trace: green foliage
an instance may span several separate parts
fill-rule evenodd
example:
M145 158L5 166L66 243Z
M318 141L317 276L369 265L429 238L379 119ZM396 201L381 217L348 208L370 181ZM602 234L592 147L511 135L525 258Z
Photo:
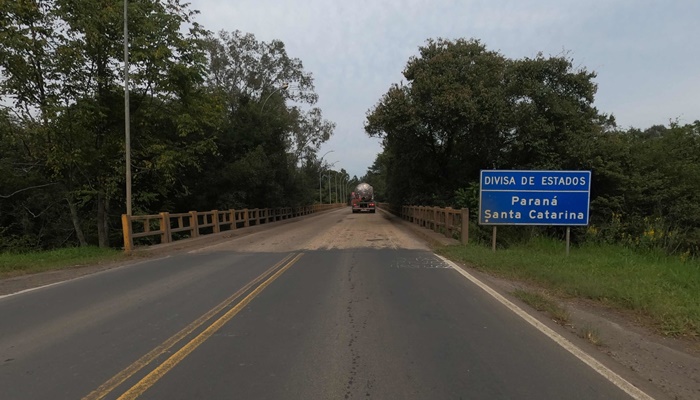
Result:
M540 54L533 58L510 59L497 52L489 51L479 40L429 40L419 51L419 56L410 58L403 72L408 82L394 85L368 113L365 128L368 135L383 139L382 173L373 177L385 191L387 200L393 204L467 207L477 214L479 171L485 169L592 170L591 221L595 236L575 229L573 240L579 242L588 239L609 243L623 243L634 247L662 249L669 253L700 254L700 122L683 126L672 122L669 127L655 126L643 131L632 129L625 131L616 130L613 117L600 113L593 105L596 90L595 73L574 66L573 61L565 55L545 57ZM519 242L522 235L509 228L499 228L499 235L507 245ZM538 234L561 235L561 230L554 228L531 229L528 237ZM475 228L475 238L485 241L490 234L485 228Z
M39 2L21 0L17 2L2 1L0 18L9 29L0 38L0 67L4 79L0 87L0 95L14 102L13 110L19 130L17 139L21 144L23 162L33 165L41 180L54 182L52 201L39 203L39 207L47 207L45 213L66 213L71 216L67 226L73 225L78 243L86 244L83 232L85 219L91 222L88 237L92 242L96 232L99 245L106 246L109 242L110 223L119 223L116 217L110 221L109 214L111 200L122 196L124 159L123 85L121 78L123 2L114 0L99 2L84 0L51 0ZM180 25L187 22L192 14L175 2L151 0L130 2L132 89L137 109L140 102L152 99L162 104L169 103L194 83L203 81L201 76L204 54L198 47L199 29L195 26L187 37L180 32ZM192 121L183 122L186 112L168 115L180 119L174 129L181 135L198 129ZM43 246L48 245L34 227L24 224L21 236L38 237ZM178 162L193 148L180 143L167 149L177 149ZM10 200L15 205L21 203L23 199L19 197ZM159 111L165 116L170 111L163 106ZM65 226L65 219L56 220L59 226ZM49 225L54 224L50 219L42 218ZM135 140L136 152L141 141ZM16 168L15 175L22 175ZM19 230L15 224L12 230Z
M215 38L192 19L198 13L176 0L138 0L128 1L130 77L130 111L133 207L135 213L311 204L319 170L315 166L315 154L332 133L335 124L324 119L319 108L287 106L287 100L312 106L316 101L311 74L304 71L301 61L288 56L282 41L258 42L252 34L224 33ZM0 185L0 250L52 248L68 245L107 244L121 241L119 215L125 211L123 36L123 1L117 0L94 1L90 0L0 0L0 22L5 28L0 36L0 101L13 103L13 107L0 111Z
M0 253L0 277L7 277L71 267L119 260L125 257L124 253L113 249L102 249L95 247L83 247L79 248L66 248L48 251L17 253L19 252L7 253Z
M572 169L580 166L580 161L574 153L578 143L599 129L599 121L605 118L597 113L592 104L596 88L592 81L595 75L585 70L574 70L571 60L565 57L537 57L533 59L511 60L496 52L489 51L478 40L454 40L429 40L426 46L420 48L420 57L410 58L404 71L407 84L394 85L368 114L365 129L369 135L383 139L386 164L386 181L388 196L394 204L455 204L454 193L472 182L478 182L479 170L493 168L533 168Z
M668 128L661 126L653 127L643 132L635 129L619 132L601 133L595 139L598 146L590 150L588 157L593 174L591 207L592 211L592 225L588 235L593 239L610 243L621 242L634 247L662 249L670 253L700 254L700 183L700 122L690 125L680 126L674 123Z
M562 307L549 295L543 291L529 291L520 289L516 289L511 293L516 297L523 301L538 311L546 312L549 316L551 318L558 323L563 325L569 323L570 319L569 313Z
M217 153L203 160L200 174L181 174L183 184L188 190L174 203L174 208L219 209L253 207L276 207L313 203L319 169L313 168L315 154L322 143L330 138L335 124L323 119L321 111L316 107L303 111L297 106L286 106L286 100L311 106L317 101L311 74L304 71L301 61L288 56L283 43L279 41L268 43L258 41L254 35L235 32L220 32L218 36L209 35L204 42L210 59L207 79L209 87L216 93L224 111L223 121L215 139Z
M468 208L473 215L477 215L479 208L479 196L480 190L478 182L472 182L466 187L457 189L454 194L454 203L457 208Z

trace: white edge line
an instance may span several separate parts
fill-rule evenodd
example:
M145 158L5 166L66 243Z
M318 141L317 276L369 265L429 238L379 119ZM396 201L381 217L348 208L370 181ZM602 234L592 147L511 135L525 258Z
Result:
M14 296L19 295L37 290L46 288L64 283L65 281L58 281L60 282L56 282L41 286L25 289L18 292L11 293L3 295L0 295L0 300L10 297Z
M14 296L58 285L63 284L67 282L81 279L115 270L119 268L126 267L130 267L153 261L157 261L169 258L172 256L168 255L167 256L154 259L145 260L131 264L128 264L112 268L89 274L87 274L72 278L70 278L60 281L36 287L26 289L16 292L3 295L0 295L0 300Z
M481 281L467 272L450 260L436 254L441 259L470 281L478 286L523 319L601 375L636 400L653 400L653 398L605 366L559 334L536 319Z

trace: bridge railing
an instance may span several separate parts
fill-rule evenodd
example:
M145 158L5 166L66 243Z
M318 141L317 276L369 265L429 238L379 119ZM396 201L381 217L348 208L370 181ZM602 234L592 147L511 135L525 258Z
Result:
M122 215L122 223L125 252L131 252L134 248L134 239L149 238L160 243L169 243L179 239L198 237L205 234L218 233L225 230L232 230L284 220L344 206L341 202L333 204L318 204L300 207L239 209L203 211L205 212L193 211L185 213L172 213L164 212L152 215L138 215L134 216Z
M469 237L469 210L466 208L459 209L423 206L405 206L397 207L387 203L380 203L378 207L385 209L407 221L442 234L450 238L459 238L462 244L467 244Z

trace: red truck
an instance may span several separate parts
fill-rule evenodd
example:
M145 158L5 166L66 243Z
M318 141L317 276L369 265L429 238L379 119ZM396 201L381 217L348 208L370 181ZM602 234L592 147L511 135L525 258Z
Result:
M355 213L362 212L366 212L375 213L376 209L373 193L373 187L366 183L361 183L356 186L355 190L352 194L351 198L352 212Z

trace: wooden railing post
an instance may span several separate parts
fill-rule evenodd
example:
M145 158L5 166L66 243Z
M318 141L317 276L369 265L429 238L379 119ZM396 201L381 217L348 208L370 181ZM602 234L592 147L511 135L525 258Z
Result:
M212 211L213 227L213 233L219 233L220 231L219 212L218 210L214 210Z
M160 224L162 233L161 236L161 243L167 243L171 242L171 229L169 213L167 212L161 212L160 214L161 220Z
M249 221L249 212L247 208L244 208L243 211L243 215L244 227L248 227L250 226Z
M452 220L451 222L452 216L452 208L450 207L446 207L445 212L445 226L446 236L450 238L452 238Z
M133 242L132 233L131 218L126 214L122 214L122 223L123 231L124 245L124 249L127 254L131 254L133 249Z
M190 227L192 234L191 232L192 237L198 237L199 235L199 230L198 215L197 211L191 211L189 212L190 216Z
M231 220L231 230L237 229L236 210L234 209L230 209L229 212L230 212Z
M440 209L441 208L435 207L433 209L433 231L438 232L439 232L439 225L442 221L441 220L441 215L442 213Z
M469 212L468 208L462 208L461 211L461 243L464 245L468 244L469 234Z
M433 232L437 232L438 230L439 219L440 217L439 212L437 207L433 207L431 208L432 228Z

